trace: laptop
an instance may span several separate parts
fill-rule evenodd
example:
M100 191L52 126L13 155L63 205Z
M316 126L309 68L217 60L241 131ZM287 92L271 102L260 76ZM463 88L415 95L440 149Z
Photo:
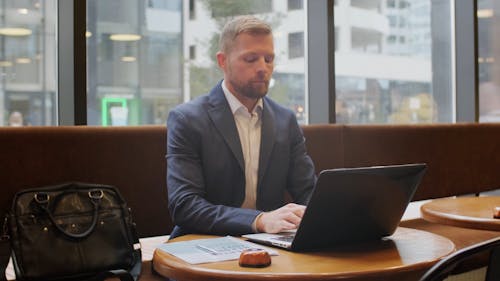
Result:
M426 163L413 164L331 169L322 171L319 175L316 185L300 224L296 231L274 234L261 233L242 235L251 241L279 247L294 251L306 251L330 248L347 244L368 241L379 240L394 233L426 170Z

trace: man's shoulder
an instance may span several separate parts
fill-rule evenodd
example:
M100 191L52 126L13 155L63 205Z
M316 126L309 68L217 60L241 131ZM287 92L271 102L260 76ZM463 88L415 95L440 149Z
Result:
M263 103L264 101L264 107L267 106L268 106L275 115L286 116L295 116L294 112L289 108L279 104L275 101L268 97L264 97Z
M217 85L208 92L189 101L178 105L171 110L172 111L180 113L184 115L192 115L197 116L201 115L206 112L207 108L211 106L214 101L214 97L217 96L218 91L222 91L222 89L219 82Z
M190 128L194 129L199 130L207 126L207 120L209 120L206 107L207 101L206 95L195 98L188 102L180 104L171 109L168 115L167 122L167 127L171 130L175 130L175 128Z
M208 102L208 93L203 95L195 98L187 102L178 105L173 108L172 111L176 111L185 114L199 114L203 108L205 108Z

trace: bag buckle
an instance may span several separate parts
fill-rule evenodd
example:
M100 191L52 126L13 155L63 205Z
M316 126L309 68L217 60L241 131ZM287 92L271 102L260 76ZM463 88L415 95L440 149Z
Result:
M103 198L104 193L103 192L101 189L93 189L95 190L90 190L88 193L89 198L90 198L94 200L98 200L102 198Z
M37 203L42 204L48 203L49 199L50 199L50 195L44 192L39 192L41 193L35 193L34 195L34 199Z

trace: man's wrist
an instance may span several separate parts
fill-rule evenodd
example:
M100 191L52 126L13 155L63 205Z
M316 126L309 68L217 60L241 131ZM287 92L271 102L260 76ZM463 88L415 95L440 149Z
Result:
M258 214L254 220L252 224L252 228L255 233L263 232L261 230L260 221L259 221L262 216L265 213L263 212L262 212Z

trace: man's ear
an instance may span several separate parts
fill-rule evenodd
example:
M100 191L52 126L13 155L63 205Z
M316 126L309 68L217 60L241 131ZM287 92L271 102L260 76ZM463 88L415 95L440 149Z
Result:
M221 53L220 51L216 53L216 57L217 61L218 64L221 69L225 70L226 64L226 56L222 51Z

